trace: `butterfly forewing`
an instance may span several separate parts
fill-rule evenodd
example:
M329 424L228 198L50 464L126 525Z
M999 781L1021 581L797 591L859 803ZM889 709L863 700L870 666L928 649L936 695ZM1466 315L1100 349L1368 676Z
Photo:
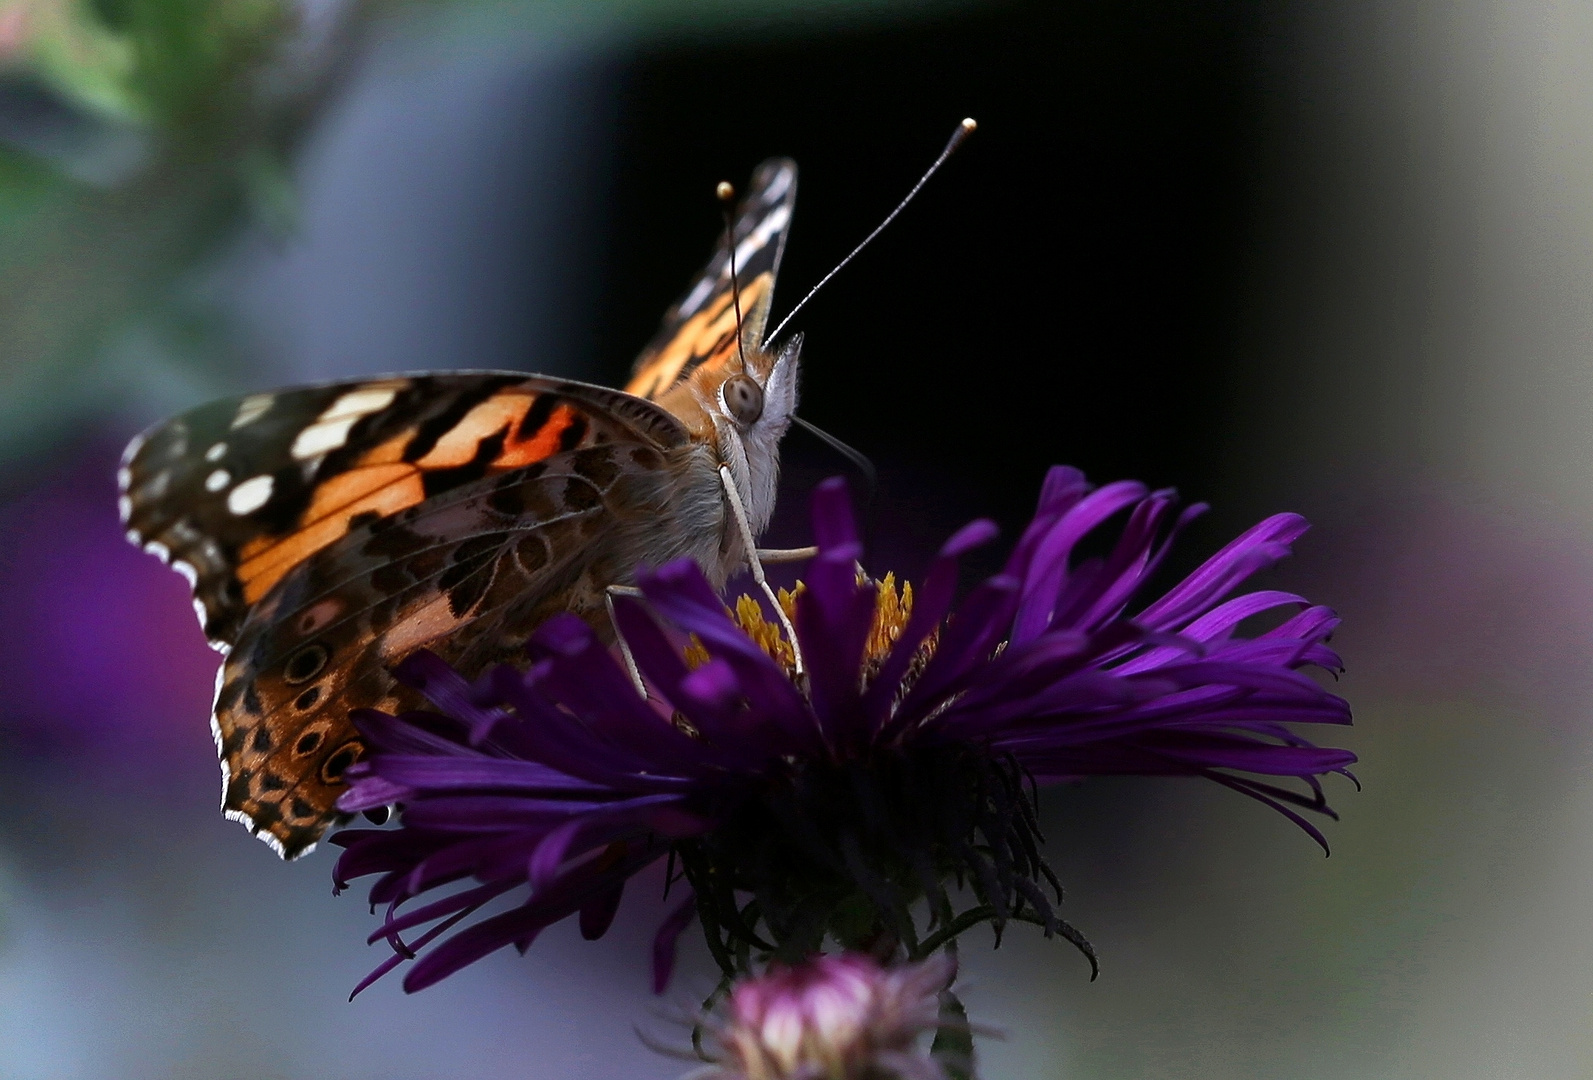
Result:
M483 372L370 379L246 396L205 405L158 426L130 444L122 472L122 511L131 539L191 576L207 637L220 648L233 643L245 613L291 568L347 532L352 524L387 517L442 491L488 474L527 465L577 444L591 429L593 413L608 413L618 425L673 444L684 438L668 414L609 389L513 373Z
M703 364L727 364L736 354L736 313L730 273L729 248L722 236L711 259L679 301L668 310L653 340L637 359L626 390L638 396L655 400ZM735 267L740 293L742 336L746 349L759 348L772 304L774 284L782 258L795 205L797 168L790 159L773 159L760 165L753 175L746 197L740 203L732 230L736 242Z

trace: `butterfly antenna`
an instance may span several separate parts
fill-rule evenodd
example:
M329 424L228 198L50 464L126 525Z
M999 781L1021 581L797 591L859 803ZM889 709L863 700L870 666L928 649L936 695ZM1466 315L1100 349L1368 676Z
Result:
M871 233L814 286L782 320L772 333L765 336L766 341L776 340L784 328L805 305L835 276L877 237L906 207L930 179L969 135L977 129L975 119L965 117L951 136L942 152L902 200Z
M794 423L814 436L841 455L854 465L862 476L866 485L865 502L871 502L877 489L877 471L871 460L863 453L802 417L794 414L790 417Z
M735 262L736 246L734 233L733 202L735 195L734 187L727 181L720 181L716 187L716 195L720 202L724 220L735 320L737 353L743 373L747 370L742 341L742 319L739 298L739 287Z

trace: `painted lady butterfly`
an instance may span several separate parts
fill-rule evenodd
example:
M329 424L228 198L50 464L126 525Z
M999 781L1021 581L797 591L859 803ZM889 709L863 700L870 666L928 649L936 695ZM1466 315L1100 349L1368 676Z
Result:
M225 657L218 674L212 726L223 773L223 810L287 859L306 854L336 817L343 775L364 749L348 713L359 706L398 711L422 704L388 670L410 652L426 646L469 675L520 656L530 631L555 612L573 610L609 636L608 589L631 581L635 567L690 555L718 582L752 560L751 543L773 513L779 467L778 447L796 408L800 337L776 347L762 339L796 193L795 163L773 159L758 168L728 236L640 357L625 391L510 371L407 374L262 393L206 404L152 428L127 446L119 476L127 537L189 578L205 635Z

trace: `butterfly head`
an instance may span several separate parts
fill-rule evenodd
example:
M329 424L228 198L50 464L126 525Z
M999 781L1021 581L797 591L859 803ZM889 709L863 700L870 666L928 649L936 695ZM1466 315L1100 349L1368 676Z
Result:
M794 334L778 348L748 348L743 351L744 364L737 359L722 366L703 364L661 402L716 447L721 461L730 467L746 500L750 523L756 532L762 529L772 515L779 472L779 444L789 428L798 403L798 382L802 337Z
M773 514L779 477L779 444L791 424L797 406L799 365L802 343L802 335L794 335L777 350L760 350L747 354L745 369L722 381L717 392L716 427L732 428L736 438L721 437L719 441L747 495L747 510L754 533L763 531Z

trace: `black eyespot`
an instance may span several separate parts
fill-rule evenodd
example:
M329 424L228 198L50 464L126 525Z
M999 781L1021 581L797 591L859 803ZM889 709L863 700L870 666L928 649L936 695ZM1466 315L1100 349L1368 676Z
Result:
M721 393L727 411L741 426L750 426L760 418L764 407L764 396L762 387L749 375L739 374L730 378L722 385Z
M312 686L298 696L294 703L294 708L299 711L304 711L313 707L320 697L321 688L317 686Z
M289 658L283 669L283 678L290 685L300 684L312 678L320 672L330 658L330 651L324 644L314 643L301 649Z
M383 806L363 811L363 815L367 820L376 825L380 825L384 824L388 821L390 814L389 807Z
M300 737L295 746L295 753L302 756L312 753L321 742L322 736L319 731L310 731L305 733Z
M342 776L350 766L358 760L363 751L363 744L357 740L351 740L340 747L324 763L321 770L322 779L329 784L340 782Z

